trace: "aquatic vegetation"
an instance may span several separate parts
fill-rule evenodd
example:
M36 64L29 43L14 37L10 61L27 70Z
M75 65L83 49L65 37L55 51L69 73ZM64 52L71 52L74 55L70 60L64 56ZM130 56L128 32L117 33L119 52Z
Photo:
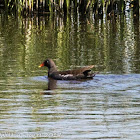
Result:
M52 13L56 13L62 15L71 14L72 12L86 14L93 13L96 15L100 15L102 16L103 14L114 15L118 13L124 12L125 10L129 10L130 6L133 9L135 14L138 14L139 12L139 1L137 0L95 0L6 0L2 2L6 10L10 11L8 12L13 12L24 15L43 14Z

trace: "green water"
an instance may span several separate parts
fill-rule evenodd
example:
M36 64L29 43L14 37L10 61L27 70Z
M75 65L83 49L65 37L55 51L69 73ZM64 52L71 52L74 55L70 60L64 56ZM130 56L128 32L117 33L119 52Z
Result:
M0 14L0 107L0 137L3 139L58 139L62 140L71 139L77 140L86 139L96 139L113 140L134 139L138 140L140 135L140 62L140 36L139 17L134 17L132 13L126 11L124 15L119 15L115 17L99 19L95 20L93 16L85 17L72 15L64 18L56 16L48 15L41 17L25 18L15 17L11 15ZM47 68L37 68L46 58L52 58L55 62L59 70L71 69L76 67L94 64L96 66L93 70L99 72L93 80L83 81L49 81L47 77Z

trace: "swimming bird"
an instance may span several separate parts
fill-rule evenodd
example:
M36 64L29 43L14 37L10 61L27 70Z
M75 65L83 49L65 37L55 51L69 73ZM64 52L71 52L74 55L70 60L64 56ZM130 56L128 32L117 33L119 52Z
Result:
M46 59L43 63L39 65L39 67L43 67L44 66L48 67L48 77L52 78L56 80L73 80L88 79L92 79L95 75L95 73L91 73L91 68L95 67L93 66L95 65L86 66L81 68L70 70L62 71L58 71L56 66L53 60L51 59Z

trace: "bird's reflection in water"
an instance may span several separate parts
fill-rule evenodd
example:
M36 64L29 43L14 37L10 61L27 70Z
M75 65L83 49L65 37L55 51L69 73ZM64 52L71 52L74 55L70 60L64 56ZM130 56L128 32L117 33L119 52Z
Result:
M40 94L53 95L51 94L56 94L54 89L56 89L57 85L57 80L51 79L53 78L48 78L48 88L44 90L44 92Z
M57 84L57 80L51 79L53 78L48 78L48 90L51 90L56 89L57 85L55 84Z
M56 92L58 91L54 89L57 89L57 80L51 79L53 78L48 78L48 84L47 89L43 89L45 90L40 94L51 95L58 93ZM77 83L81 82L79 83L83 82L93 80L91 79L86 80L88 79L81 79L80 80L72 81L76 83Z

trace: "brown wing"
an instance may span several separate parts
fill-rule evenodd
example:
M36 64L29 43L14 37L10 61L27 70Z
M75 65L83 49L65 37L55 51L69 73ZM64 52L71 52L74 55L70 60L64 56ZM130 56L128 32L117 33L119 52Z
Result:
M72 70L63 71L59 71L59 74L65 75L70 74L74 75L85 74L83 73L88 72L92 70L90 69L94 67L94 65L89 65L91 66L88 66L76 69Z

